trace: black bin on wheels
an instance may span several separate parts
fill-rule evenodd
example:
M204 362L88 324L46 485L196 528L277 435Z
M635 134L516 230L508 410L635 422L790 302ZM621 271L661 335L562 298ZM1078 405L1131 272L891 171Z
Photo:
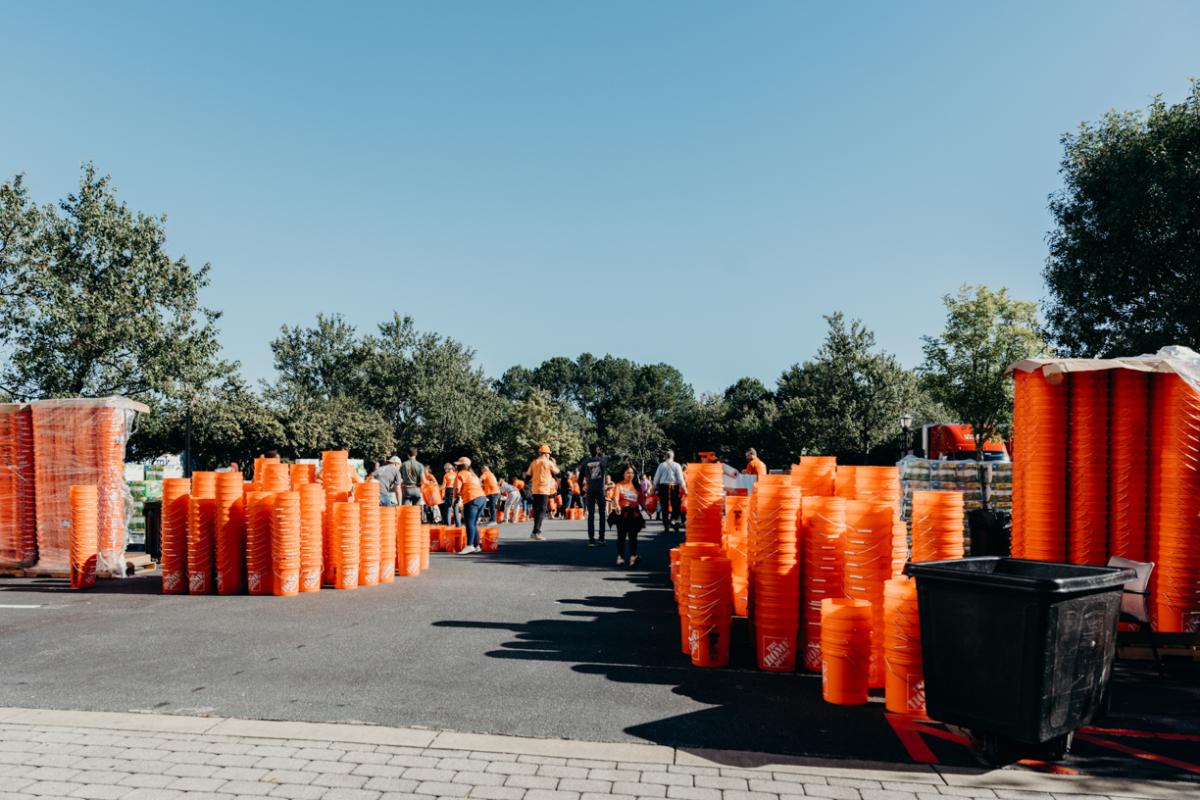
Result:
M1002 557L975 557L957 560L906 564L905 573L916 578L920 619L927 711L931 718L967 729L973 743L991 763L1007 763L1029 755L1057 761L1067 753L1074 730L1089 723L1098 709L1111 671L1123 585L1134 577L1131 570L1022 560Z

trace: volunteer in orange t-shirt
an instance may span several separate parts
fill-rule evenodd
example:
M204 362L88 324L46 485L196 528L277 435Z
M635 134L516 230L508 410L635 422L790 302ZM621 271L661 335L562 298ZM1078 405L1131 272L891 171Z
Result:
M466 529L467 542L460 554L479 552L479 542L478 519L486 504L486 497L480 479L471 468L471 460L465 456L455 462L456 472L455 476L456 490L462 501L462 512L463 524Z
M539 541L543 539L541 532L541 525L547 509L549 499L556 491L555 477L559 474L559 469L551 454L551 448L543 443L539 448L537 457L531 463L525 474L530 480L530 488L533 504L534 523L531 539Z
M456 526L461 524L461 519L458 511L457 478L456 470L454 464L446 463L444 467L444 474L442 484L443 497L442 510L443 525Z
M748 461L747 466L744 471L745 474L755 475L756 479L760 479L764 476L768 474L768 469L764 462L758 458L755 448L749 448L745 454Z
M482 465L480 474L480 478L483 490L487 499L487 517L494 522L499 522L498 512L500 493L500 486L498 480L488 465Z
M421 487L422 497L424 504L424 514L426 524L434 524L433 508L441 506L443 498L440 484L428 468L424 473Z

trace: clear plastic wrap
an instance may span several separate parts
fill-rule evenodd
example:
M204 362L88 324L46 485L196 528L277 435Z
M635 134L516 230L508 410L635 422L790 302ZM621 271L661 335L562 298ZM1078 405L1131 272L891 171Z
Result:
M147 406L124 398L112 397L95 399L64 399L31 402L36 507L37 571L67 574L70 568L68 537L71 523L70 485L95 485L98 490L98 573L119 576L125 575L124 547L127 528L134 502L124 478L125 448L137 414L148 412Z
M23 568L32 566L38 559L37 547L32 419L31 409L28 404L0 404L0 568Z

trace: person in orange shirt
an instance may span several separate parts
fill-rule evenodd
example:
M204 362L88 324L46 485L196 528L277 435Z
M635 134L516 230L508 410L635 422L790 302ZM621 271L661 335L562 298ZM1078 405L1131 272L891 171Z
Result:
M447 462L444 466L444 474L442 484L443 495L442 512L443 525L456 526L461 524L457 506L458 501L457 490L457 476L455 466Z
M509 523L516 523L519 515L524 503L523 491L525 487L525 482L519 478L515 478L510 481L514 491L509 493L509 495L506 499L506 511Z
M746 474L756 475L756 479L760 479L764 476L768 474L768 469L764 462L758 458L755 448L749 448L745 454L748 461L747 466L743 472Z
M467 538L466 544L459 554L468 554L480 551L478 521L487 501L480 479L471 468L470 458L462 457L455 462L456 471L455 476L456 491L462 502L462 516Z
M559 473L559 469L551 454L551 448L543 443L539 448L537 457L531 462L525 474L529 478L533 504L534 524L531 539L540 541L544 538L541 533L542 522L548 506L550 497L555 494L556 488L555 478Z
M434 508L441 506L443 498L440 484L430 470L425 470L421 486L422 498L425 507L423 514L426 524L434 524Z
M568 483L569 487L570 497L568 508L581 508L583 507L579 477L579 472L577 468L569 473Z
M500 495L500 483L487 464L481 466L480 478L483 490L487 499L487 508L486 512L489 519L495 522L499 521L498 510Z

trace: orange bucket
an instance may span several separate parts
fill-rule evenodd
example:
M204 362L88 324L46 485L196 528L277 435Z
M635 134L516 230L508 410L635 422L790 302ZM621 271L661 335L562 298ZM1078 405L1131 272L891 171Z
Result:
M398 514L397 572L403 577L414 577L420 575L423 549L428 546L429 538L421 524L420 506L399 506Z
M355 501L360 513L360 540L359 585L364 587L378 585L381 556L381 507L378 502L378 484L372 480L359 484L355 497L363 497Z
M243 475L239 472L217 473L215 496L215 513L214 526L216 582L218 594L225 595L241 594L245 587L245 516Z
M187 557L188 588L189 594L210 594L214 588L215 524L216 497L201 497L191 496L189 500L189 515Z
M185 594L188 587L186 571L190 481L184 478L168 478L163 481L163 504L161 530L161 551L162 593L167 594Z
M271 520L270 535L272 572L271 593L276 596L296 596L300 590L301 552L301 510L299 493L288 491L275 494L271 504Z
M335 502L332 509L332 538L330 550L332 559L333 586L338 589L349 590L357 588L359 584L358 573L360 553L360 542L359 537L360 515L357 503L346 502Z
M300 592L319 592L322 583L324 522L325 512L325 495L322 485L313 483L304 483L298 490L300 501Z
M246 544L247 590L250 595L271 595L272 585L271 524L273 494L261 491L251 491L246 496L247 519L246 524Z
M70 485L69 492L71 527L69 532L70 572L70 584L72 589L89 588L95 585L99 543L98 525L99 511L98 487L94 485Z
M196 471L192 473L190 495L194 498L215 498L219 473L210 471Z
M482 552L487 552L492 553L497 552L499 548L500 530L498 527L487 527L480 530L480 540Z
M925 715L923 668L920 641L919 617L915 582L905 578L895 578L888 581L885 587L884 611L885 621L884 635L885 685L885 702L887 711L898 714Z
M826 702L842 705L861 705L868 702L868 689L872 646L871 621L872 612L870 603L862 600L827 598L821 602L822 694Z
M442 526L429 526L429 540L427 552L438 552L442 551Z
M379 583L393 583L395 578L397 555L397 545L398 527L397 518L398 506L381 506L379 511L380 517L380 536Z
M1108 455L1111 442L1109 436L1097 436L1096 431L1109 431L1109 371L1088 371L1068 374L1069 390L1069 404L1068 463L1070 467L1070 479L1068 483L1068 556L1072 564L1105 565L1108 559L1108 486L1109 474Z
M1111 412L1109 419L1109 554L1135 561L1149 561L1147 527L1149 480L1148 450L1145 445L1148 427L1147 415L1150 390L1150 377L1147 373L1126 369L1112 370Z

